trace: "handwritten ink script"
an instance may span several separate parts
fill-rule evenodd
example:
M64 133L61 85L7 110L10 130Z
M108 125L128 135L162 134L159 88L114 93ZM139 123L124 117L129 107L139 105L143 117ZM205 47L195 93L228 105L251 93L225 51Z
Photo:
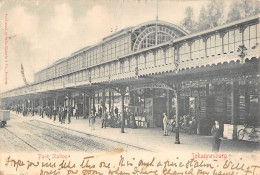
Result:
M163 159L162 157L158 158L154 156L139 158L131 156L125 156L124 154L111 156L114 158L106 157L92 156L86 155L76 156L72 156L65 154L37 154L33 160L17 158L17 156L9 155L2 160L1 164L2 168L10 170L19 174L24 173L46 175L133 175L198 175L207 175L211 174L216 175L259 175L260 169L259 161L254 161L250 163L241 159L241 161L233 161L230 159L216 159L209 161L210 160L194 159L183 159L173 156L169 159L167 158Z

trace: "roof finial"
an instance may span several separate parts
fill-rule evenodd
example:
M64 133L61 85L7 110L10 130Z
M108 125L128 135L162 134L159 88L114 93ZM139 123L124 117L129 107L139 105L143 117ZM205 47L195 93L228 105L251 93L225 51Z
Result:
M156 19L155 32L155 45L159 44L158 43L158 35L157 37L158 33L157 29L158 21L158 0L155 1L157 1L156 10Z
M158 0L157 0L156 13L156 21L158 21Z

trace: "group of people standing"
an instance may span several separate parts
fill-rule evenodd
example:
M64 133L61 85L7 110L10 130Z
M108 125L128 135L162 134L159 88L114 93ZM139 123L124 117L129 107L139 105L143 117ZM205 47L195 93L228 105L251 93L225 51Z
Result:
M215 120L211 130L211 133L213 137L212 142L212 151L215 152L219 152L220 146L220 145L222 138L221 134L222 130L220 126L220 124L218 120ZM197 128L197 122L195 118L196 117L192 117L192 120L188 122L188 120L187 116L184 116L180 121L181 125L179 126L184 127L190 128L189 129L188 131L190 135L190 133L194 133ZM165 112L163 114L163 128L164 132L163 136L168 136L168 130L167 126L169 125L169 121L167 116ZM172 123L170 125L175 127L176 123L176 116L174 116L174 119Z
M190 134L196 134L197 132L197 121L195 117L194 116L190 118L189 116L185 115L183 116L181 116L179 121L180 131L183 132ZM168 119L168 118L166 114L167 113L163 113L163 129L167 128L167 126L170 126L172 132L175 132L176 126L176 115L173 116L173 119ZM163 135L167 135L169 134L165 134ZM166 128L165 126L166 124Z
M23 116L26 116L30 114L30 112L33 117L36 113L36 115L40 115L43 119L46 114L47 117L55 122L58 115L58 119L61 124L64 123L65 123L66 118L68 120L68 124L72 123L71 122L71 118L73 115L74 114L77 120L78 118L79 120L79 114L77 105L75 105L75 107L68 105L70 106L58 106L57 108L53 106L49 106L43 107L43 108L39 106L36 108L23 107L18 105L14 107L15 108L16 114L23 114Z

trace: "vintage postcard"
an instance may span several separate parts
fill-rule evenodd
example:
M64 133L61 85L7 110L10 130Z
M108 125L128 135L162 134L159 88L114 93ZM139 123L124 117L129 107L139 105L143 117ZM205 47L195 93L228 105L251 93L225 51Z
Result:
M2 0L0 4L0 143L0 175L186 175L260 175L260 47L259 0L97 0Z

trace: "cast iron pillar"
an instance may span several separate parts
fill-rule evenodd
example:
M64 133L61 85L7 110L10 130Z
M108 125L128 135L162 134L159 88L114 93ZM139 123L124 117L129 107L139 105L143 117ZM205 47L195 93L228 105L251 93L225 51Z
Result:
M92 102L93 110L92 108L93 112L93 114L94 116L96 112L95 103L95 91L92 95Z
M245 111L246 115L245 117L246 123L249 119L250 121L250 95L249 88L249 84L248 80L246 80L245 85ZM258 103L260 102L259 100Z
M92 106L91 101L92 101L91 98L91 94L89 94L89 99L88 97L89 101L89 107L88 105L89 111L88 109L89 113L89 118L91 115L91 111L92 113L91 108L91 104Z
M104 115L106 111L105 108L107 107L105 107L106 93L104 90L102 93L102 114Z
M124 108L124 101L126 90L126 88L125 87L121 87L120 89L121 99L121 111L122 109L121 116L121 133L124 133L125 117Z
M83 112L82 110L83 114L83 118L86 119L86 93L85 92L82 94L83 98Z
M166 106L167 110L166 108L168 118L172 117L170 115L170 93L168 89L166 90L167 92L167 96L166 94L167 98Z
M237 139L237 121L239 113L239 99L238 92L239 94L238 89L239 91L238 87L239 85L238 81L233 81L232 84L231 100L232 102L232 118L231 123L233 126L233 130L232 139Z
M111 110L111 92L109 90L109 102L108 100L109 106L109 112L114 112L112 111Z
M176 128L175 133L176 131L175 140L175 144L180 144L179 133L179 120L180 118L179 111L180 95L179 89L179 85L177 82L176 87L176 94L175 92L176 96Z

